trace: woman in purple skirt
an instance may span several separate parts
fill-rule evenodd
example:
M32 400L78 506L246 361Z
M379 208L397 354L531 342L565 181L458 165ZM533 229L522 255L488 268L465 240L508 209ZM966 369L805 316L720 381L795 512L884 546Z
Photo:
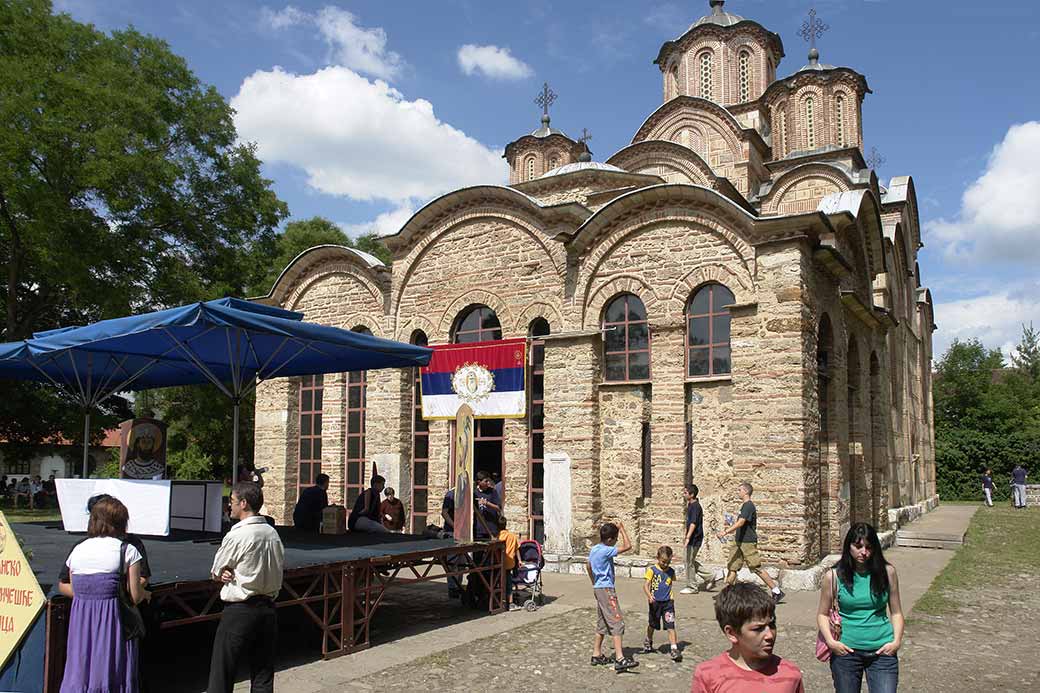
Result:
M138 673L138 641L124 639L120 619L117 592L120 580L127 579L130 596L136 604L151 597L140 576L141 552L121 539L126 534L128 519L128 509L116 498L107 498L97 502L91 511L88 527L89 538L76 546L70 554L67 563L71 576L71 583L59 583L60 593L73 599L70 618L65 671L60 689L61 693L135 693L139 690ZM120 577L121 554L125 551L125 578Z

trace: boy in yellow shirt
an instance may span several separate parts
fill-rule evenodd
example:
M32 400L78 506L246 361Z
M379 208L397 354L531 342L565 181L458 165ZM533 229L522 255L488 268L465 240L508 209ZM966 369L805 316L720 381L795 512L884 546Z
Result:
M671 659L676 662L682 662L682 655L678 647L677 636L675 628L675 610L672 595L672 586L676 578L674 570L670 565L673 553L672 548L666 545L659 548L656 555L657 563L647 568L643 588L649 604L649 623L642 653L647 654L655 652L653 645L654 630L666 630L669 638Z
M519 537L507 529L507 518L500 514L497 519L497 527L498 531L497 540L505 542L505 549L504 566L506 573L505 599L510 611L521 610L520 606L512 603L513 580L518 562Z

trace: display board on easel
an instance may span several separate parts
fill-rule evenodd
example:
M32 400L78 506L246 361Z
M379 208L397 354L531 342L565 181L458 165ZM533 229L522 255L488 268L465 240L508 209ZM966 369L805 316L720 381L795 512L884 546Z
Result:
M46 599L13 531L4 514L0 511L0 670L4 667L27 633L34 624L40 609L44 606Z
M455 418L456 424L455 453L455 466L456 474L454 496L455 503L454 522L454 538L456 542L471 543L473 539L473 470L475 425L473 411L469 405L463 404L458 410Z

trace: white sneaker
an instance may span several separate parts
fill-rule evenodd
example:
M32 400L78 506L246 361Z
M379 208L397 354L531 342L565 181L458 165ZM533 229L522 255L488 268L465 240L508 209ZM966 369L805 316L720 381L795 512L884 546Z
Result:
M689 587L687 587L680 590L680 594L688 595L691 594L696 594L697 590L694 589Z

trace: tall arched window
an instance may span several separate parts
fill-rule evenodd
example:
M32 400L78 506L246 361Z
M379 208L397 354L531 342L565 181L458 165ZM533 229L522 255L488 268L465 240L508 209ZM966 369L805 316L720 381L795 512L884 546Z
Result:
M474 305L463 312L457 319L453 334L453 343L470 343L502 339L502 329L496 314L492 309L484 305Z
M677 97L680 93L679 86L679 69L678 65L673 65L669 73L670 77L669 86L669 98Z
M556 169L559 165L557 156L553 155L549 161L549 171Z
M526 176L525 180L533 180L535 176L535 157L531 156L526 161Z
M739 59L739 97L741 103L748 103L751 99L751 56L749 52L745 50L740 52Z
M429 422L423 419L422 414L420 382L420 369L415 367L412 390L412 489L410 503L412 532L418 534L426 529L429 510ZM409 341L413 344L423 346L428 344L427 334L420 330L416 330Z
M843 94L837 94L835 104L835 113L837 136L837 145L844 147L846 142L845 137L845 99Z
M714 283L705 285L696 291L687 305L687 325L688 375L692 377L729 374L731 369L730 329L731 316L727 307L735 301L733 293L723 285Z
M775 145L778 151L777 158L782 157L786 155L787 151L787 123L786 108L782 106L778 109L778 123L777 130L778 136Z
M347 507L351 507L367 483L365 471L366 463L366 419L367 397L367 371L354 371L347 374L346 391L346 427L345 432L346 444L345 467L345 489L344 496ZM371 331L365 327L357 326L352 331L370 335Z
M646 310L641 300L632 294L621 294L613 299L607 304L603 318L605 370L604 377L606 381L635 381L648 380L650 376L650 334Z
M543 512L544 486L544 366L545 342L540 338L550 334L550 324L543 318L536 318L529 327L530 347L530 393L528 417L529 446L528 495L529 523L529 537L544 543L544 516Z
M713 99L714 90L713 89L713 57L711 51L705 51L700 56L700 94L702 98L709 99Z
M301 378L299 390L299 416L298 445L299 467L298 484L300 488L313 485L317 475L321 473L322 439L323 375L307 375Z
M814 99L811 95L805 101L806 132L807 146L809 150L815 149L815 126Z

